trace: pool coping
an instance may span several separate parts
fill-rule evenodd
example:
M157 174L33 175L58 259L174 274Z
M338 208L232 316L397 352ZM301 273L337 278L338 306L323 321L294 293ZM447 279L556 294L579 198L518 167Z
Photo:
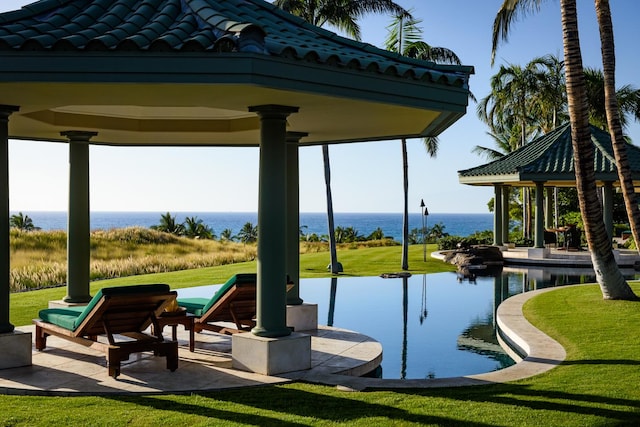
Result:
M352 377L345 375L331 374L323 375L312 372L305 376L301 376L295 379L308 382L335 386L341 390L350 391L388 390L397 389L455 387L485 385L514 381L524 379L547 372L562 363L566 357L566 351L559 343L529 323L524 316L522 308L525 302L537 295L559 289L555 287L531 291L512 296L499 305L496 315L497 326L502 337L501 346L510 352L510 356L516 359L520 359L516 364L501 370L480 374L458 377L427 379L390 379L359 377ZM512 354L514 349L509 347L515 347L516 354ZM521 359L516 353L524 355Z

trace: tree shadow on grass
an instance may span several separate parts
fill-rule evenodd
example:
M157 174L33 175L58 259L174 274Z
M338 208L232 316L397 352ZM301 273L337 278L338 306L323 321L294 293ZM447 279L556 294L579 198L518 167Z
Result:
M219 392L197 394L197 400L200 404L184 402L184 399L176 398L169 399L151 396L104 396L106 398L166 411L170 411L210 418L212 422L219 420L263 426L271 425L286 426L309 425L309 420L297 422L286 419L294 416L328 422L347 423L362 419L373 418L388 419L396 424L413 423L417 425L460 425L460 421L453 418L437 416L414 414L402 409L384 404L370 403L350 398L348 394L337 396L309 392L304 390L271 386L266 386ZM282 414L282 416L273 416L222 409L219 401ZM493 424L477 422L464 422L465 426L489 427Z
M640 399L612 397L593 394L584 394L545 389L536 389L528 385L506 384L481 386L452 389L395 390L394 392L417 396L452 399L462 402L483 402L502 405L506 411L510 407L527 408L533 410L555 411L563 413L601 417L610 420L637 425L640 415Z

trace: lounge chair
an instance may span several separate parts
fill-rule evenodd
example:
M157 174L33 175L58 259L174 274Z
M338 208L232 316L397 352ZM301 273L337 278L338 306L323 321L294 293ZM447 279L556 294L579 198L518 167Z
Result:
M128 359L130 354L147 351L153 351L155 355L166 357L166 368L174 372L178 366L178 341L164 341L161 332L151 334L143 332L153 324L153 331L161 331L157 326L157 318L175 298L177 293L164 284L154 284L105 288L101 289L86 306L44 309L39 312L39 318L33 321L36 327L36 349L42 351L46 346L47 336L52 335L105 352L109 376L116 378L120 373L121 361ZM115 334L129 339L116 341ZM97 340L99 335L106 335L106 339Z
M256 308L256 294L257 278L256 274L243 273L232 276L211 298L178 298L178 305L186 308L187 312L196 316L194 323L194 332L208 330L223 334L232 334L244 331L248 331L255 326ZM226 324L219 323L226 322Z

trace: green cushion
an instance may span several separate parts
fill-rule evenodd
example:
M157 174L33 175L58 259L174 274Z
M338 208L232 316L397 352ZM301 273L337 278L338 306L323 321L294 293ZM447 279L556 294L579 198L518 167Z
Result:
M43 321L71 330L75 330L75 321L83 312L86 306L76 306L77 307L43 309L39 311L39 316Z
M195 297L191 298L178 299L178 306L186 308L187 312L193 314L197 316L202 316L203 312L202 309L207 305L211 298L199 298Z
M151 284L149 285L135 285L115 287L103 288L96 293L87 306L82 306L63 308L44 309L39 312L39 318L45 321L70 330L75 330L85 319L104 296L123 295L131 294L169 292L171 288L167 284Z
M241 273L233 276L209 299L203 298L183 298L185 299L178 298L178 305L187 308L187 312L200 316L208 311L234 284L257 283L257 275L254 273Z

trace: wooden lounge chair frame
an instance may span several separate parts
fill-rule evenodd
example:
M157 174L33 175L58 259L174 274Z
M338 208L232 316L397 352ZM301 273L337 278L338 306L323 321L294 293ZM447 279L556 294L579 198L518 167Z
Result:
M218 293L212 297L217 300L200 316L194 320L194 332L200 332L207 330L223 334L232 334L244 331L250 331L256 324L255 320L257 307L257 279L255 274L240 274L232 277ZM216 322L226 322L226 325L217 324ZM235 327L227 325L233 322Z
M257 275L250 273L243 273L232 276L214 295L207 304L200 308L205 311L200 313L196 312L194 307L187 303L188 299L178 299L178 304L186 306L187 310L197 316L194 320L194 332L201 332L205 330L228 335L251 330L256 324ZM294 286L288 283L287 292Z
M40 351L45 350L47 337L53 335L105 353L109 376L116 378L120 373L121 361L127 360L132 353L151 351L157 356L166 357L166 366L171 372L178 368L178 341L164 341L157 319L164 310L176 297L177 293L169 290L168 284L165 290L160 290L158 285L138 285L102 289L78 317L82 319L77 327L73 330L39 319L33 321L36 327L35 336L36 349ZM40 311L41 317L49 312L64 312L65 309L49 309ZM154 333L150 334L143 332L152 324ZM106 335L106 342L97 340L99 335ZM130 339L116 341L116 334Z

